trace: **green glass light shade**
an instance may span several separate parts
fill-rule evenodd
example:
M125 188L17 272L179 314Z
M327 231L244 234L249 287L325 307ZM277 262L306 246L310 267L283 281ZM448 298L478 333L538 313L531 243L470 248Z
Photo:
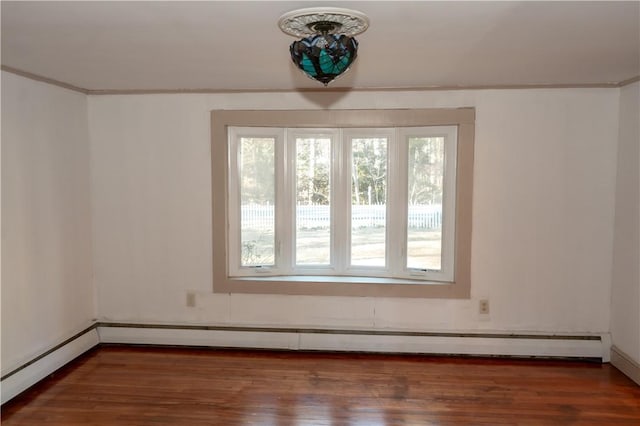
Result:
M358 43L356 39L345 35L329 34L319 34L304 38L291 44L290 49L291 57L295 65L304 73L311 78L321 82L326 86L332 81L349 69L350 65L354 62L357 56Z

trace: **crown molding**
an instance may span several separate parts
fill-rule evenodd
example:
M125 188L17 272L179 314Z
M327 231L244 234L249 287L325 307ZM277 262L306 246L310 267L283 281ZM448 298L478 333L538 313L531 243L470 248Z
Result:
M640 81L640 75L621 81L618 85L619 87L623 87L636 82Z
M88 95L142 95L165 94L231 94L254 93L320 93L371 92L397 92L412 91L416 92L478 90L516 90L539 89L604 89L619 88L640 81L640 75L615 83L552 84L529 84L481 85L450 85L411 87L407 86L371 87L348 87L273 89L213 89L209 88L187 89L88 89L2 64L1 70L33 80L49 84Z
M591 83L587 84L543 84L521 85L480 85L458 86L434 86L412 87L367 87L303 88L281 89L156 89L109 89L89 90L87 94L94 95L136 95L159 94L228 94L251 93L341 93L350 92L354 93L363 92L398 92L415 91L413 92L480 90L516 90L539 89L608 89L620 87L618 83Z
M1 65L1 70L11 73L33 80L45 83L63 88L85 94L90 94L90 90L57 80L39 75L35 74L5 65Z

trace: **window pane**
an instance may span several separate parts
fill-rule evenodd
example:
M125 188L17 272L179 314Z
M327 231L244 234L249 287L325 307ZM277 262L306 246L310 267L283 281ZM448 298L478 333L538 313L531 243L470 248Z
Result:
M441 270L442 261L442 214L444 167L444 137L410 137L408 141L408 219L407 242L407 267L416 269Z
M274 265L275 261L275 218L274 214L275 194L275 142L275 138L242 137L240 143L240 189L241 211L241 266Z
M296 138L296 265L330 265L331 228L330 207L331 138Z
M386 210L387 188L387 138L353 138L351 142L352 151L351 180L351 266L365 266L386 267Z

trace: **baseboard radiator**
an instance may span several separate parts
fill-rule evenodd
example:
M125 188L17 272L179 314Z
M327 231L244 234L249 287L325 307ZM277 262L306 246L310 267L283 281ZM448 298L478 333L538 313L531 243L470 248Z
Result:
M610 360L611 364L621 371L639 385L640 385L640 363L636 362L634 359L619 348L614 345L611 348L611 358Z
M39 356L3 375L1 381L2 404L6 402L88 350L100 344L159 345L224 348L264 349L302 351L332 351L443 355L571 359L610 362L610 346L609 335L559 335L480 333L443 333L371 330L214 326L98 322Z
M1 403L3 404L81 355L99 344L99 337L97 329L97 324L94 324L61 342L48 350L6 373L3 372L0 382Z

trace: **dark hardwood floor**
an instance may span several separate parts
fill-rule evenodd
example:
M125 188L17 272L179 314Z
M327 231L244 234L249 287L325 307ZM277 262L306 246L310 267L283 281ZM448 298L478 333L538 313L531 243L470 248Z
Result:
M389 425L640 425L640 388L613 367L594 363L383 355L342 354L103 346L88 353L2 407L2 425Z

